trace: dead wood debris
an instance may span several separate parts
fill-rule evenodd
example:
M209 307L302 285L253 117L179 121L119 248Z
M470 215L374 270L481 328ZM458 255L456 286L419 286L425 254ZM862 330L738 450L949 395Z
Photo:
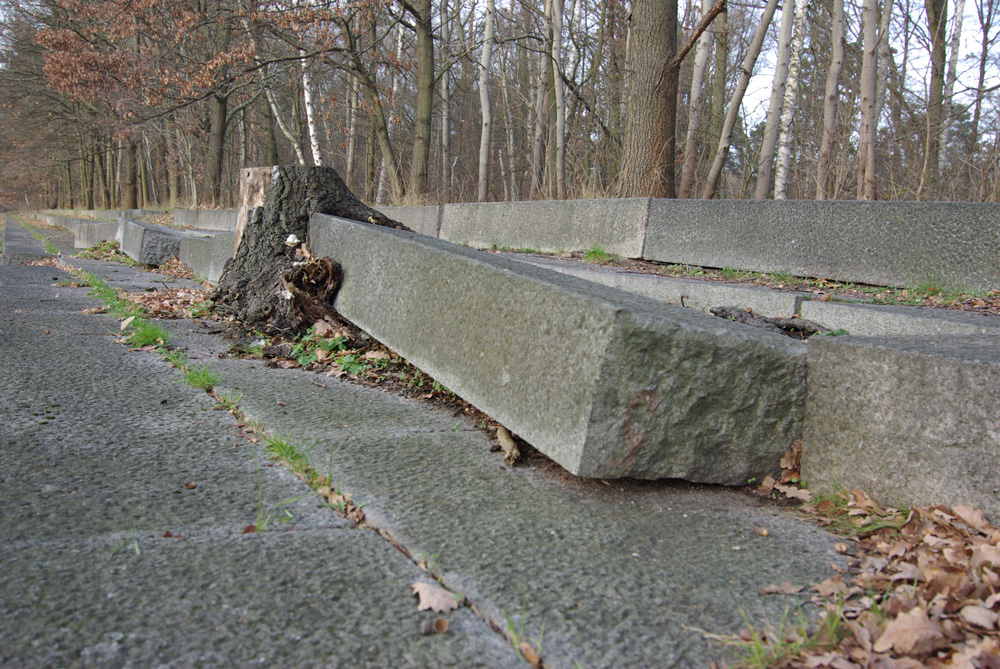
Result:
M810 336L824 332L828 329L810 320L801 318L770 317L755 314L751 309L730 306L712 307L709 312L716 316L776 333L805 339Z

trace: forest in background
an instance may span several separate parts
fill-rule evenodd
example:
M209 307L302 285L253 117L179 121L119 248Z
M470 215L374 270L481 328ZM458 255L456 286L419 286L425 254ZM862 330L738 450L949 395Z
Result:
M762 0L747 2L700 0L281 0L270 2L206 0L0 0L0 203L29 208L233 207L239 168L277 163L335 166L352 190L371 204L394 204L606 197L779 198L993 201L1000 199L998 0ZM745 97L753 72L765 72L771 80L769 99Z

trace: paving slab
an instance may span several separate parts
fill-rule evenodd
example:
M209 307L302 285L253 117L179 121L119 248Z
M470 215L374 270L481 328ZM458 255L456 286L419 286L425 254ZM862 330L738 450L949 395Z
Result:
M341 380L298 370L268 370L259 361L226 359L212 362L222 379L219 391L242 395L241 407L272 430L303 446L313 467L353 494L371 522L435 568L449 587L464 594L481 612L506 630L508 618L529 639L542 639L542 654L548 667L670 666L699 668L725 656L726 650L709 642L701 631L734 635L749 620L776 620L802 603L798 598L760 597L756 590L766 584L819 582L831 575L829 564L843 565L843 557L833 552L833 538L744 492L672 481L592 480L575 478L539 456L512 469L503 464L503 454L490 452L492 441L465 418L371 388L358 388ZM754 528L767 528L771 536L762 538Z
M310 224L309 247L317 255L331 257L343 266L344 279L335 304L340 313L575 474L590 477L682 478L693 481L735 484L776 471L781 454L800 436L805 389L804 343L572 277L420 235L316 214Z
M452 627L445 635L422 636L420 624L437 616L419 611L407 585L428 577L405 556L371 531L357 529L318 504L306 485L239 436L228 413L214 410L207 394L181 384L179 374L150 352L129 351L116 341L119 325L111 316L82 314L82 307L96 305L85 289L53 285L66 276L54 267L0 267L0 483L0 665L5 666L346 666L515 666L518 659L508 644L466 607L446 615ZM135 288L148 284L150 274L108 265L104 274L118 277L117 285ZM268 531L243 535L242 528L270 516ZM164 538L166 530L183 538Z
M848 488L857 487L888 504L964 503L978 507L995 522L1000 521L1000 334L985 335L906 337L817 337L809 341L809 385L801 472L811 488L828 491L838 484Z

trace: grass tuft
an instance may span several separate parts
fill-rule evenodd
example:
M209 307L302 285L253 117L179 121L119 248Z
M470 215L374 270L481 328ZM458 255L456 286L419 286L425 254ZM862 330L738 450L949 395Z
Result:
M586 262L597 264L606 264L612 260L612 255L600 246L594 245L589 248L584 252L583 259Z

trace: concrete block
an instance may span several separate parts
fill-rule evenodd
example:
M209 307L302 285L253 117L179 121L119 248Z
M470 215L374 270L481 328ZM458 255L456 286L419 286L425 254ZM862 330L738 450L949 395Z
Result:
M529 248L546 252L582 250L596 245L611 253L630 258L642 257L647 211L650 200L646 198L608 199L447 204L443 206L439 238L454 242L479 247Z
M116 237L120 244L121 250L134 260L140 263L152 265L159 265L165 263L170 257L179 254L181 240L190 235L182 231L145 223L133 221L123 217L119 220L118 229Z
M81 220L74 230L74 248L90 248L99 245L102 241L115 240L119 223L112 221L83 221Z
M836 302L804 301L801 306L803 317L819 323L832 330L843 329L852 335L867 336L892 336L958 334L1000 334L1000 318L980 314L919 307L862 304L846 302Z
M923 202L844 202L801 200L655 200L650 202L643 258L650 260L681 263L720 268L729 267L765 272L788 271L796 275L889 286L911 286L933 278L950 287L980 290L1000 287L1000 205L993 203Z
M313 253L340 262L345 274L335 305L340 313L513 431L574 474L589 477L682 478L693 481L733 484L776 470L781 453L800 436L805 395L805 347L804 343L501 257L450 244L426 236L315 214L311 220L308 244Z
M995 522L1000 521L1000 335L917 337L813 337L808 345L809 382L801 473L811 488L830 490L836 482L847 488L858 487L887 504L969 503L981 509Z
M193 270L195 274L205 277L211 283L217 283L222 274L226 262L233 257L235 240L235 232L216 231L209 234L202 234L198 236L191 235L181 239L179 250L179 259Z
M761 315L775 317L779 316L790 317L795 314L805 294L771 290L766 288L660 276L625 270L613 267L586 264L575 261L525 254L518 254L512 257L519 261L535 265L671 304L681 305L708 313L712 307L727 306L747 307Z
M204 230L235 231L237 224L237 209L210 210L190 209L175 209L173 212L175 225L182 226L190 226L195 229Z
M416 232L438 238L442 212L442 205L430 205L428 206L386 206L378 207L379 211L393 219L402 223Z

